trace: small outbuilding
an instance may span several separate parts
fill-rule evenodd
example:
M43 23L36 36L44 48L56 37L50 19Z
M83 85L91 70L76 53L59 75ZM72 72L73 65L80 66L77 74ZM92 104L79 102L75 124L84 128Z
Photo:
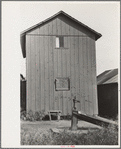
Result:
M26 96L27 94L26 105L27 111L32 110L33 112L38 111L44 110L46 112L52 110L61 110L63 115L72 114L73 100L75 98L81 102L77 104L77 109L89 115L98 114L97 95L96 70L96 54L95 43L102 35L69 15L61 10L60 12L30 28L22 32L20 36L21 40L21 45L23 56L26 60L26 69L27 89Z
M110 118L114 118L115 119L117 117L118 113L118 69L114 69L112 70L108 70L104 72L98 76L97 77L98 93L98 104L99 116Z

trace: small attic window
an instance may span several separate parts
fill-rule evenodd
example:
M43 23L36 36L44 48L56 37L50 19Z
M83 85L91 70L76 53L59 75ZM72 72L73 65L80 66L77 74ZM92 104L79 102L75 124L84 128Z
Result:
M56 36L56 48L59 48L64 47L64 37L62 36Z

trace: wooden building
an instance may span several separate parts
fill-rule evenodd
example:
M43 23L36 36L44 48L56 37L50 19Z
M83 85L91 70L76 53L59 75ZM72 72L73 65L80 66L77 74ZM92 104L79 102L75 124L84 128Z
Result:
M114 118L115 119L117 117L118 113L118 69L114 69L112 70L108 70L102 73L98 76L97 77L98 93L98 102L99 116L110 118Z
M96 71L96 60L95 41L101 37L101 35L92 29L62 11L40 23L32 27L21 33L21 45L24 59L26 56L26 67L27 89L27 110L39 111L43 110L47 111L52 110L61 110L63 115L71 114L72 106L72 100L76 95L76 99L81 101L77 105L77 109L89 115L98 114L97 94Z

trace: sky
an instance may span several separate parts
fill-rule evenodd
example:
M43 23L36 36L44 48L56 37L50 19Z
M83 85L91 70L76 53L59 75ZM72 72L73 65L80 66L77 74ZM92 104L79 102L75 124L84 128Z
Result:
M102 37L96 41L96 51L97 71L97 75L108 69L116 69L119 65L120 35L120 3L118 2L73 2L39 2L24 2L16 1L18 2L12 1L2 1L2 13L1 17L2 23L1 29L2 33L2 50L1 54L2 62L2 79L1 77L2 83L2 96L1 94L2 99L1 104L2 108L1 121L2 121L1 126L1 139L2 147L7 148L13 148L20 147L20 72L25 76L25 59L23 59L20 44L20 32L48 18L56 13L61 10L65 11L67 13L73 17L96 31L102 34Z
M20 3L20 9L21 31L23 31L32 26L50 17L55 14L61 10L65 11L65 12L81 22L98 32L102 34L102 37L96 41L96 53L97 71L97 75L101 73L106 70L118 68L119 60L120 41L119 36L120 38L120 6L119 2L22 2L24 3ZM21 57L21 61L22 65L21 69L21 73L25 76L25 60L22 59L22 57Z

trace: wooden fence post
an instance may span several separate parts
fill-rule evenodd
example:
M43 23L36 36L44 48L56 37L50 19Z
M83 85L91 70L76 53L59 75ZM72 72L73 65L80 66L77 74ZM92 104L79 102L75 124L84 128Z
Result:
M73 110L72 109L72 113L71 126L71 130L77 130L78 126L77 127L78 122L78 118L73 114L73 111L76 113L78 113L78 111Z

